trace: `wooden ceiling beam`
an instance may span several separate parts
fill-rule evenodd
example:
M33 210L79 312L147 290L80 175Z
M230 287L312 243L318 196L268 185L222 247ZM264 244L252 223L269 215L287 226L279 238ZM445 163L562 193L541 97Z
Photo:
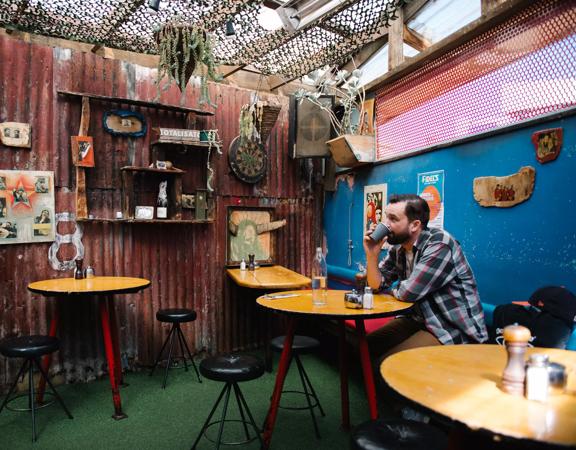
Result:
M404 32L403 36L404 42L417 50L421 52L425 50L433 44L421 34L411 29L404 23Z

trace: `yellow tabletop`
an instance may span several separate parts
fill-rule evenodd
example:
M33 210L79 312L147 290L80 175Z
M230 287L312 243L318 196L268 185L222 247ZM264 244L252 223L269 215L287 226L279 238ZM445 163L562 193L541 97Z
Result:
M260 267L253 271L245 270L241 270L238 268L228 268L227 273L233 279L236 284L245 287L257 289L294 289L302 287L309 286L311 282L310 278L279 265Z
M141 278L102 276L78 280L73 278L61 278L38 281L29 284L28 289L32 292L48 296L55 295L96 294L131 293L136 292L149 286L151 281Z
M498 435L572 446L576 444L576 394L551 394L545 404L505 393L499 387L501 376L507 361L506 348L495 345L447 345L412 349L390 356L381 364L381 374L390 387L406 398L455 421L462 423L474 430L479 429L489 430ZM563 364L572 370L576 369L576 352L554 349L530 348L527 353L547 353L551 361Z
M354 309L346 308L344 304L344 290L328 290L327 300L327 304L322 306L316 306L312 304L312 290L296 290L298 291L275 292L268 297L265 295L258 298L257 303L264 307L275 310L291 313L314 315L320 315L353 319L362 318L374 318L394 315L411 307L414 304L402 302L389 295L374 295L374 309ZM291 295L290 297L280 298L273 298L278 295Z

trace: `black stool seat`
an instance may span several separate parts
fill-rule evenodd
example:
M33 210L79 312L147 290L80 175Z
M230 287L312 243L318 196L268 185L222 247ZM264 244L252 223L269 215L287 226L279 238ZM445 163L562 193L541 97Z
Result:
M309 336L295 335L293 341L292 348L292 352L297 352L301 354L305 354L314 350L320 346L320 344L318 340ZM271 348L275 351L280 352L283 350L285 336L278 336L270 341Z
M197 316L196 312L190 309L182 308L173 308L171 309L161 309L156 312L156 319L162 322L177 323L181 323L190 322L196 320Z
M7 357L11 357L34 358L55 352L59 347L59 340L55 337L36 335L32 335L30 336L23 336L3 339L0 343L0 353Z
M239 382L252 380L258 378L264 374L265 368L264 363L256 357L248 355L226 354L218 356L210 357L203 360L200 364L200 371L204 377L215 381L230 382Z
M354 431L351 437L351 450L443 450L447 448L448 442L448 438L445 433L431 425L415 421L400 419L395 420L378 420L365 422L357 427Z

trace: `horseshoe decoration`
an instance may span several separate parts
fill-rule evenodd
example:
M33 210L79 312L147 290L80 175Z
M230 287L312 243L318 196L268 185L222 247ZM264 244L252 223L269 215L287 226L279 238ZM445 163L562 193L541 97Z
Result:
M75 214L66 212L56 214L55 235L55 240L49 249L48 258L53 269L60 271L66 271L74 269L75 265L75 260L84 258L84 247L81 240L83 234L81 226L75 221ZM61 261L60 262L57 255L61 244L69 244L69 243L73 244L76 250L76 254L73 259ZM58 232L58 222L74 222L75 226L74 233L61 235Z

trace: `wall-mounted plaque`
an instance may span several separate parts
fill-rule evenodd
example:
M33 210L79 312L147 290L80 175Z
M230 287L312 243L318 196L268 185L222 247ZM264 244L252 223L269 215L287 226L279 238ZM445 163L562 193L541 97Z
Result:
M114 135L121 136L141 137L146 135L147 129L146 121L144 117L141 113L129 110L115 110L111 111L106 111L103 116L103 126L106 131Z
M5 122L0 124L0 141L3 145L7 146L25 148L31 148L31 129L30 124L13 122Z

